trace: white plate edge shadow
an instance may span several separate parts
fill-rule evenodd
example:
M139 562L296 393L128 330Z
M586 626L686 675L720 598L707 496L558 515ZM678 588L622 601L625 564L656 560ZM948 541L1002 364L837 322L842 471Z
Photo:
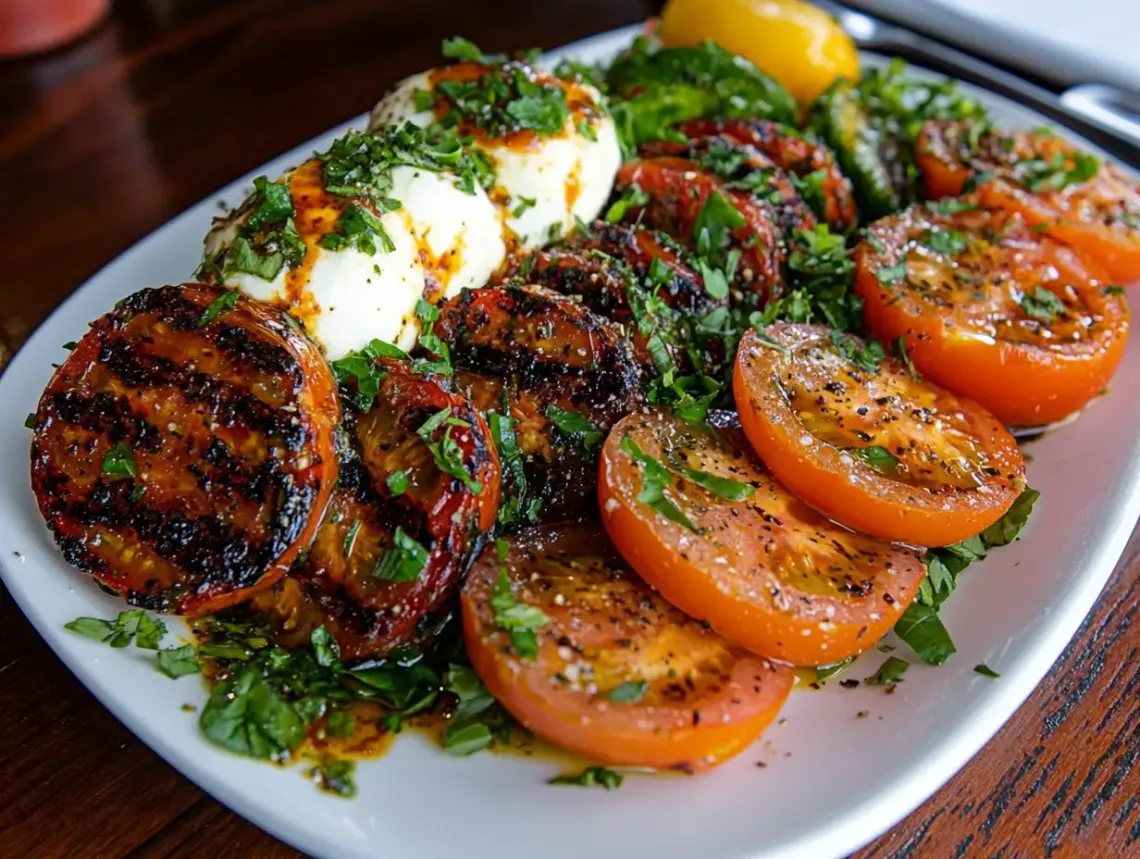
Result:
M990 740L1031 693L1066 646L1100 594L1124 548L1140 510L1140 445L1135 445L1113 490L1115 516L1096 531L1097 542L1078 574L1072 577L1056 609L1021 642L1027 652L982 698L960 713L956 726L927 745L920 762L904 770L901 776L875 789L826 823L774 845L759 844L745 852L717 853L719 859L758 857L817 859L848 854L883 833L927 799ZM31 598L31 592L5 551L0 557L0 573L18 605L39 633L72 672L119 721L180 772L204 790L263 829L299 849L317 856L333 856L331 845L270 806L262 796L251 797L249 786L232 783L218 774L216 760L180 742L160 724L145 720L111 683L86 648L89 644L69 635ZM29 346L90 298L89 286L131 266L160 235L211 206L221 193L248 185L252 177L266 171L265 164L162 225L95 274L46 319L28 341ZM579 41L551 53L556 56L586 52L601 56L640 29L640 24ZM339 130L362 121L359 116L342 127L318 136L269 161L269 165L283 164L303 156ZM23 347L0 376L0 393L25 371L32 350ZM1025 115L1026 110L987 93L987 100ZM301 778L256 764L279 778ZM103 305L83 322L108 309ZM11 424L14 415L6 414L0 420ZM371 843L370 856L383 845ZM144 286L130 282L127 291Z

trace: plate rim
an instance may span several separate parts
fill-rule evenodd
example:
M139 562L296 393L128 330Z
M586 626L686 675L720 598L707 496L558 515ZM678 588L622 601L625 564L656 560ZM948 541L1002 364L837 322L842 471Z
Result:
M956 728L926 749L921 761L833 819L771 851L761 844L746 853L720 854L720 859L811 859L846 856L889 830L937 791L995 737L1043 679L1077 633L1111 577L1140 515L1140 444L1128 458L1127 479L1119 484L1113 520L1089 554L1076 581L1071 576L1065 598L1043 627L1030 634L1039 641L1019 664L1017 673L960 714ZM46 646L119 722L180 774L222 804L272 836L312 856L331 857L335 845L293 824L287 815L248 801L248 791L219 777L208 764L199 765L192 749L185 749L139 715L94 666L69 647L54 647L53 637L59 634L36 608L8 557L0 555L0 575L13 599ZM145 234L88 277L34 329L0 373L0 391L7 380L21 375L31 345L55 320L67 316L93 282L145 249L157 235L173 228L229 188L246 185L270 165L318 146L319 142L367 119L365 112L288 149L210 193ZM612 41L616 44L644 30L644 22L592 35L544 53L544 63ZM1011 99L986 90L987 99L1036 113ZM1097 147L1082 139L1083 144L1096 152ZM883 56L863 50L862 56Z

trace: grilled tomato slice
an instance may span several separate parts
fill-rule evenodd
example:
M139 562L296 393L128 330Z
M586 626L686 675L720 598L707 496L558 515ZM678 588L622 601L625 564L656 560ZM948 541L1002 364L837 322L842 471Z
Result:
M690 159L664 155L636 160L623 165L617 175L615 190L620 196L616 205L624 220L661 230L699 253L728 275L729 283L757 295L761 303L777 298L782 291L781 271L785 258L782 238L771 208L766 206L749 191L733 187ZM707 271L702 270L708 289L712 289Z
M660 354L653 358L657 343L663 346L673 364L714 376L724 361L724 344L704 333L698 322L727 304L727 299L710 297L700 276L688 265L683 249L663 233L599 220L563 242L528 256L509 270L506 276L549 288L558 293L580 297L587 308L628 328L635 357L645 376L654 376L670 368L667 360L662 368Z
M386 655L393 647L426 639L485 531L493 525L497 509L500 478L498 461L485 422L464 397L446 391L438 378L413 372L405 361L378 359L373 366L381 380L374 403L365 411L350 415L337 490L307 558L274 589L256 598L254 607L270 613L287 635L301 642L323 623L333 634L346 661Z
M1033 228L1071 246L1088 262L1102 268L1111 280L1123 285L1140 279L1140 187L1116 167L1080 150L1046 130L1033 132L995 132L964 123L932 122L925 125L917 141L916 158L923 175L925 195L933 199L956 196L976 186L978 199L986 206L1019 212Z
M638 372L628 343L619 327L570 298L539 287L506 285L462 292L442 305L433 331L448 347L457 383L479 410L487 413L508 476L504 522L555 521L585 512L595 504L596 467L600 445L610 427L640 402Z
M833 154L827 146L800 133L783 124L764 119L722 119L700 118L677 124L676 130L691 140L716 139L744 147L764 155L777 167L793 177L793 182L800 195L835 232L845 232L856 224L858 216L851 182L842 173Z
M915 208L876 223L856 251L856 291L864 298L866 325L886 343L901 337L911 360L923 375L981 403L1008 425L1033 426L1052 423L1083 407L1107 385L1122 357L1129 329L1129 313L1120 289L1107 284L1094 261L1082 261L1073 251L1026 225L1020 214L969 210L970 204L955 200Z
M340 417L333 376L322 355L282 311L212 286L186 284L138 291L93 324L45 389L35 419L31 459L32 482L40 508L66 559L133 604L157 611L199 616L231 606L280 579L313 538L338 475L333 433Z
M915 552L835 526L777 482L754 456L740 431L686 424L669 411L633 413L614 428L604 445L599 487L603 523L624 559L671 603L756 653L802 666L838 662L869 647L890 629L914 597L926 570Z
M903 363L884 357L874 346L822 326L779 324L768 327L763 337L750 331L740 343L734 379L734 394L744 433L774 474L803 500L844 525L879 537L924 546L946 545L974 536L1001 517L1024 487L1024 465L1017 444L1002 424L983 408L932 383L915 378Z
M534 527L485 551L468 578L461 597L465 641L472 663L493 696L527 728L558 745L607 764L693 772L717 766L749 746L772 720L793 686L791 669L750 653L673 607L627 568L597 524Z

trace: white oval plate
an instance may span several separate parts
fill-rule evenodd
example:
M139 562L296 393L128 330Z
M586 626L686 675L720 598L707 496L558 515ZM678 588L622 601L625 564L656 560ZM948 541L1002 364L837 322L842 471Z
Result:
M454 760L417 735L400 737L386 758L358 766L359 797L351 802L321 794L298 773L229 755L199 737L196 714L182 711L184 702L202 706L206 693L196 677L171 681L153 669L152 653L113 649L69 634L62 625L77 616L112 617L124 607L62 561L36 509L27 479L29 435L23 424L69 342L119 299L144 286L182 281L194 270L218 197L236 204L256 174L277 175L344 131L340 127L293 150L201 202L134 246L74 293L36 332L0 378L0 469L10 484L0 495L0 573L15 599L49 645L103 704L155 751L218 800L285 841L317 857L451 859L458 854L509 859L652 856L658 859L743 859L749 857L828 859L845 855L886 830L927 798L992 737L1048 670L1091 607L1114 567L1140 511L1140 438L1130 429L1140 424L1140 397L1124 395L1140 386L1140 346L1134 337L1110 393L1079 420L1032 444L1028 478L1043 494L1022 540L968 571L942 613L960 652L939 669L915 664L891 697L874 688L843 689L833 682L822 691L793 694L780 719L753 749L711 774L692 778L632 776L618 792L545 786L552 764L487 753ZM594 61L612 56L638 28L628 28L591 39L559 51ZM973 91L989 103L1001 124L1032 127L1042 119L1016 105ZM883 657L873 651L847 675L859 679L871 675ZM1002 673L997 681L974 673L979 662Z

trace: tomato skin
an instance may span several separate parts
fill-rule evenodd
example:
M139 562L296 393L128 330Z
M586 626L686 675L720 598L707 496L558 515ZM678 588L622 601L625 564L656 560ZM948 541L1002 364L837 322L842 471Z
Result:
M925 195L932 200L963 194L970 179L987 179L979 183L975 195L984 206L1019 212L1029 224L1071 247L1089 264L1103 270L1113 283L1130 284L1140 278L1140 187L1111 163L1099 163L1092 176L1055 189L1042 180L1042 188L1032 189L1034 165L1060 158L1076 170L1080 160L1090 158L1062 139L1047 133L1028 132L972 134L969 125L953 122L927 122L916 143L916 160L923 174Z
M684 425L670 411L631 414L612 431L604 447L599 482L599 499L607 532L628 563L670 602L753 652L798 665L827 665L862 652L887 633L915 596L926 570L917 552L838 527L799 500L755 459L743 435L737 431ZM756 491L747 501L728 501L674 474L667 493L697 527L696 533L648 508L639 498L646 484L642 473L620 446L628 435L644 452L662 462L668 451L684 452L693 468L749 484Z
M663 231L682 243L692 247L694 227L708 198L715 193L721 195L744 219L744 225L731 231L730 248L741 251L736 280L743 288L755 293L763 303L779 297L783 290L782 271L785 255L778 229L767 210L748 192L726 188L719 179L690 160L664 155L629 162L620 168L615 183L615 193L634 186L649 194L649 202L642 206L627 209L626 220Z
M911 360L925 377L979 402L1009 426L1036 426L1054 423L1082 408L1106 388L1122 358L1131 324L1126 300L1105 287L1107 277L1096 265L1024 224L1019 216L1003 212L969 211L949 216L936 214L923 207L914 207L900 215L878 221L869 232L886 252L880 254L869 240L855 249L856 291L864 299L866 327L886 343L902 337ZM954 230L968 237L973 246L966 256L955 260L937 259L914 247L916 238L933 230ZM1057 295L1067 308L1065 317L1043 325L1026 313L1016 298L1039 287ZM881 268L926 254L921 284L881 284L876 275ZM977 283L955 285L941 275L965 271L974 276ZM944 298L940 288L949 285Z
M775 716L792 686L792 670L744 651L677 610L626 569L598 524L579 524L531 528L512 538L510 552L501 562L491 546L473 568L461 596L464 635L472 664L492 695L528 729L565 748L606 764L698 772L718 765L747 748ZM501 568L507 571L518 603L540 607L551 621L537 631L537 653L532 660L517 654L507 633L496 627L490 600ZM644 683L634 700L617 700L614 689Z
M766 336L788 350L786 357L761 341L754 332L747 333L740 344L734 376L734 392L742 426L755 451L779 479L808 504L838 522L867 534L919 546L948 545L978 534L1006 512L1024 486L1024 464L1014 439L1002 425L981 407L922 381L912 380L902 367L886 358L861 389L860 382L866 375L840 373L825 365L819 375L845 386L843 397L829 398L828 385L811 387L812 368L800 369L829 338L830 329L823 326L778 324L766 328ZM853 453L861 437L899 455L900 470L880 470ZM833 428L845 428L831 437L808 429L802 402L818 403ZM964 476L959 468L939 470L923 463L977 454ZM911 415L933 408L932 415L910 424ZM806 387L801 399L791 393L797 381ZM932 441L929 436L931 425L943 427ZM880 403L898 397L899 406ZM979 475L986 475L981 485L975 485Z

